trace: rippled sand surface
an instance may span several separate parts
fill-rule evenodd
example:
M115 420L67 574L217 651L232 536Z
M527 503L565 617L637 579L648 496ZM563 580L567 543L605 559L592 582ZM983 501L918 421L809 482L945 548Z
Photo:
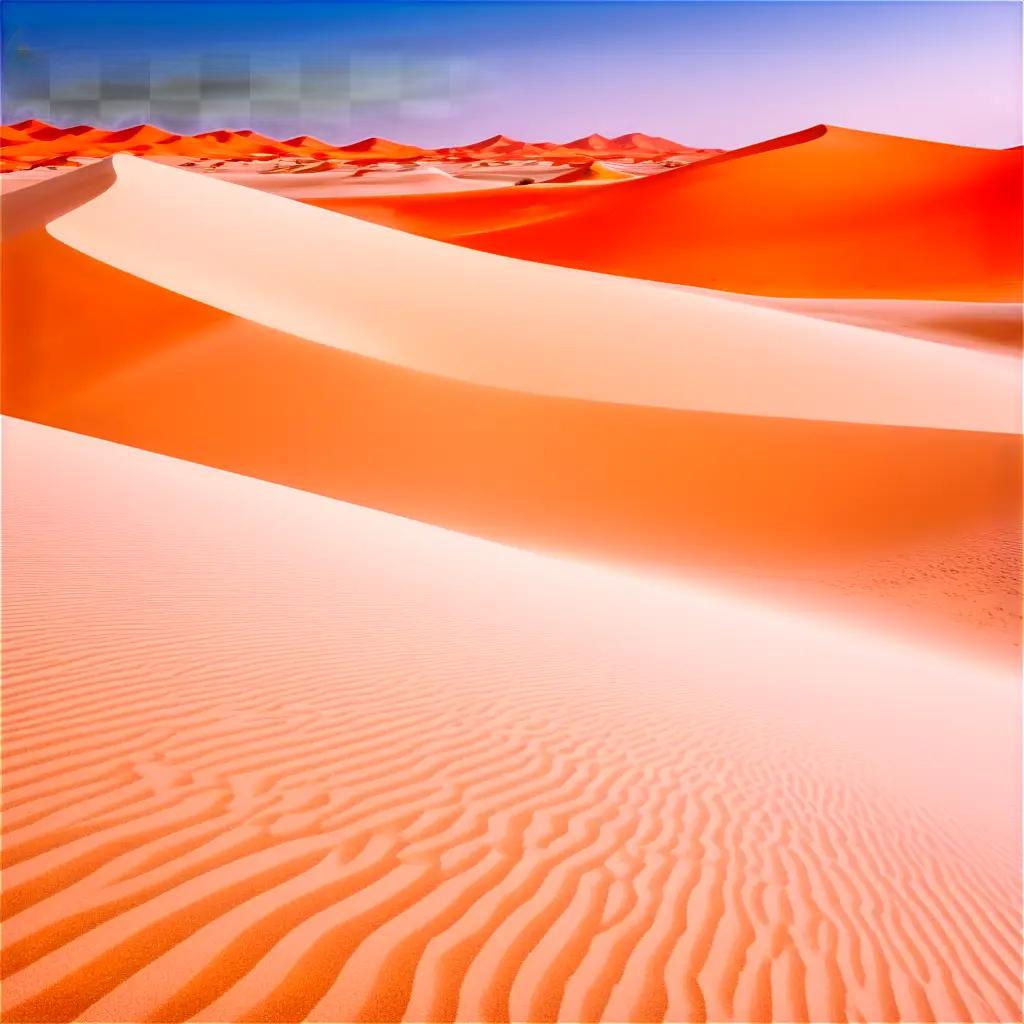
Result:
M1020 1016L1020 707L1013 675L833 620L766 606L694 584L666 584L508 548L353 505L9 418L5 425L4 1011L6 1021L73 1020L1018 1020Z

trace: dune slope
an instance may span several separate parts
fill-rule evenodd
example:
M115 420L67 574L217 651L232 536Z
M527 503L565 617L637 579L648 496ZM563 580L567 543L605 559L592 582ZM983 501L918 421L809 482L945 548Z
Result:
M898 425L1008 431L1019 429L1017 363L997 356L943 346L640 283L472 253L141 160L120 156L113 159L116 182L99 195L48 222L48 234L80 252L175 292L276 329L377 359L470 382L549 395L716 412ZM4 200L15 205L29 190ZM608 186L623 190L636 182Z
M678 570L692 566L820 580L851 572L870 581L869 593L890 621L895 591L920 608L921 623L935 642L977 640L1011 655L1019 624L1019 551L1011 544L979 551L973 538L996 531L1011 538L1020 509L1020 437L959 428L956 392L914 393L950 424L942 430L679 410L524 393L428 374L290 335L188 298L82 254L38 227L7 242L3 280L3 406L18 416L379 508L515 544ZM460 330L459 307L436 299L435 314L451 333ZM531 358L515 333L501 334L499 323L483 340L519 348L528 372ZM995 389L986 414L1011 416L1016 397ZM402 252L409 237L382 231L397 246L387 268L414 265ZM1007 357L966 354L1004 362L1012 384L1017 364ZM383 273L377 281L380 295L394 279ZM421 344L414 322L407 330L410 344ZM489 258L449 249L470 262ZM624 334L624 357L638 346ZM470 343L481 332L462 326ZM296 205L257 197L292 211ZM199 238L183 260L207 243Z
M981 150L821 126L704 160L695 165L571 197L563 203L549 195L525 223L518 198L503 211L496 201L474 231L470 223L476 203L460 213L454 201L436 209L398 198L391 204L338 203L334 209L491 252L582 269L730 291L792 297L842 297L1021 301L1021 150ZM453 216L459 232L454 236L449 225Z
M692 585L670 587L499 547L324 499L38 426L5 422L4 960L4 1020L843 1020L1020 1020L1020 697L1011 677L886 638L768 609Z
M309 204L418 235L445 241L457 241L459 237L530 223L550 217L559 217L579 201L584 203L594 190L577 183L567 183L557 188L550 186L549 182L538 182L527 187L513 188L504 187L457 194L423 195L414 194L394 195L378 202L374 197L346 196L307 200Z

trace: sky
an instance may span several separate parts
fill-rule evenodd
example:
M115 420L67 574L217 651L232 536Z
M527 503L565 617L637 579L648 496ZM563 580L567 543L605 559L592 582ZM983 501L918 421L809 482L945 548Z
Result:
M3 123L34 117L65 126L84 122L114 129L146 121L177 132L253 128L279 138L308 133L339 144L374 134L424 146L463 144L498 132L532 141L565 141L594 132L612 136L634 131L667 136L690 145L732 148L820 123L977 146L1004 147L1021 144L1021 4L1012 0L949 2L748 2L541 0L419 0L415 2L189 2L185 0L5 0L0 6Z

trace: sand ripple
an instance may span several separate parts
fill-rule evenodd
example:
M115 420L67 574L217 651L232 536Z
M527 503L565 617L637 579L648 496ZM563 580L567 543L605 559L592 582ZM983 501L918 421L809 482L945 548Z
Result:
M4 1010L5 1020L1014 1020L1020 1018L1019 699L1008 676L892 640L682 585L658 584L505 548L331 500L10 419L5 433Z

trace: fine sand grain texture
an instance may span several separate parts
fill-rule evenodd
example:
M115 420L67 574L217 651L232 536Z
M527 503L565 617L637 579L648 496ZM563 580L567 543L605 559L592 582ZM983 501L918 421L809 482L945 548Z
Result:
M23 422L4 422L4 1019L9 1021L860 1020L1016 1021L1020 1019L1020 697L1013 675L826 619L765 607L694 584L664 584L511 549L266 483Z

